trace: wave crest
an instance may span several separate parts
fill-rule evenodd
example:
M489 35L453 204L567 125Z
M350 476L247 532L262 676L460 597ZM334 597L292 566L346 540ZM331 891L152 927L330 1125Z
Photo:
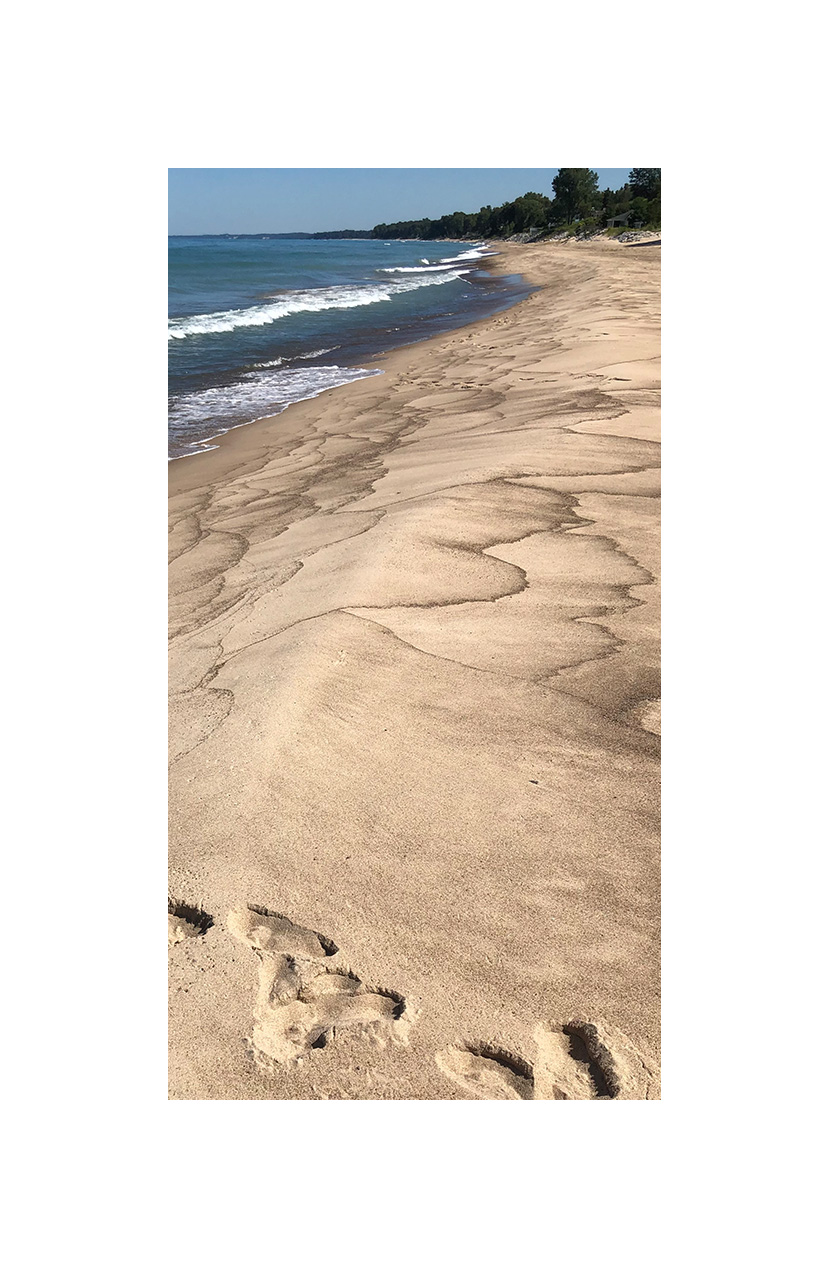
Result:
M456 272L459 277L471 271L470 269L455 269L453 265L449 263L440 263L415 266L384 267L377 270L378 272L395 274L400 273L409 273L420 274L432 272L442 272L452 270Z
M183 339L190 336L228 332L238 328L268 325L284 317L301 312L318 312L331 309L345 309L389 301L396 295L425 286L447 283L460 277L465 270L449 269L436 276L422 277L360 286L348 285L293 292L280 299L246 308L169 319L168 339Z

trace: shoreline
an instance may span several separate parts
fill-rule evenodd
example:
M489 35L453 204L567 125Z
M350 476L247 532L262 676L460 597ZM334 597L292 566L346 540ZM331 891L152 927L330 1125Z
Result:
M202 453L211 452L219 446L209 442L218 441L224 436L241 428L251 426L259 422L276 418L285 413L292 405L315 399L329 391L334 391L341 386L348 386L347 382L322 389L306 397L301 398L285 406L279 414L265 414L243 422L237 423L225 429L205 438L197 443L208 447L202 450L191 453L168 455L168 463L198 456ZM372 373L376 374L381 371L369 371L365 377Z
M171 1097L179 1099L578 1099L659 1097L658 627L659 245L640 252L609 242L500 244L488 267L520 273L538 289L506 310L380 356L366 366L383 370L222 434L215 448L168 465L171 515L171 900L203 911L213 923L171 946ZM282 915L338 950L292 997L263 993L263 971L281 972L264 911ZM571 1021L588 1057L576 1061L562 1028ZM336 1003L319 990L342 965ZM317 1051L314 1035L334 1036Z
M620 244L616 239L590 239L586 241L553 239L534 243L516 243L499 240L496 248L490 243L484 243L487 250L493 249L495 254L488 258L488 270L510 273L514 270L507 267L507 258L511 252L522 253L545 248L549 244L570 253L591 249L618 252L644 246L661 246L661 237ZM396 367L396 358L410 349L429 346L441 347L455 335L478 328L526 304L536 292L534 291L504 308L456 328L364 358L365 364L354 368L393 373ZM365 380L358 380L322 390L318 395L293 402L277 414L266 414L235 426L206 439L218 442L206 451L168 457L168 466L185 458L200 459L223 448L223 442L235 432L285 419L289 411L294 418L294 411L313 402L330 393L354 387ZM545 283L536 281L522 273L529 284L544 289ZM465 239L447 239L440 241L464 243ZM212 480L214 473L206 472L202 479Z
M273 438L273 427L278 421L295 420L295 427L300 428L308 421L306 416L298 417L299 410L313 410L315 402L331 394L355 388L365 383L368 379L360 379L323 390L319 395L293 402L278 413L264 415L233 427L216 436L217 444L208 450L168 459L168 466L184 457L193 461L205 459L209 455L227 448L231 438L235 433L267 425L268 430L261 443L269 444ZM537 292L533 291L507 307L447 331L390 349L365 358L359 368L371 371L379 370L384 374L395 373L408 352L414 349L434 347L437 351L455 337L476 329L509 313L526 303ZM227 468L222 464L215 472L206 470L199 477L199 483L223 477ZM501 262L493 256L488 267L494 271ZM526 249L524 245L500 244L521 251ZM261 445L257 435L250 443L258 449ZM171 491L180 491L177 482L170 486ZM513 272L504 265L500 271ZM192 487L192 482L187 480L187 487Z
M384 372L376 363L384 357L407 348L441 338L498 315L529 296L523 296L493 308L486 314L455 325L439 332L411 339L387 348L381 347L341 367L344 371L358 370L363 371L365 377ZM184 458L192 458L211 451L217 447L215 443L230 432L278 417L294 406L317 398L327 392L349 384L345 382L315 392L291 402L275 413L266 413L228 427L198 441L207 448L188 453L168 454L168 464ZM494 258L498 253L485 244L476 241L476 245L481 245L485 254L474 263L479 264L484 259ZM447 240L462 246L460 240Z

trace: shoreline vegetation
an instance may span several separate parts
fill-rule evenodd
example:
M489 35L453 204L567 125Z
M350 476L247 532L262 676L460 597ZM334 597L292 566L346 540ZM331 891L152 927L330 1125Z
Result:
M659 1097L659 245L571 240L501 245L489 267L521 274L538 289L505 312L377 358L384 371L225 434L213 449L170 465L170 1097L178 1099L652 1099Z
M195 235L236 239L319 240L397 239L435 241L472 241L482 238L497 240L541 240L547 237L615 237L635 229L654 231L661 229L661 168L632 168L626 183L619 190L599 190L597 173L593 169L561 168L552 182L553 198L531 191L498 207L484 206L476 213L454 212L435 219L426 218L379 224L370 230L349 229L315 232Z

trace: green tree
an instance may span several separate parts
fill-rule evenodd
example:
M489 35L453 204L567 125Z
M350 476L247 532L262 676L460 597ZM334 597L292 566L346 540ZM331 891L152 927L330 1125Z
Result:
M640 222L645 225L650 220L650 208L648 200L641 196L637 196L632 199L630 204L631 218L631 223Z
M542 195L535 192L530 191L515 200L511 205L513 212L516 232L522 232L531 229L544 227L547 223L552 205L551 200Z
M484 237L488 235L491 231L492 219L492 209L491 205L484 205L480 210L476 218L476 226L474 231Z
M560 168L552 183L554 198L552 210L552 218L555 223L569 224L589 216L600 203L601 199L598 188L598 175L593 169Z
M619 190L606 189L602 191L601 214L604 220L620 215L629 209L631 196L629 184L625 184Z
M629 182L632 196L651 200L659 197L661 192L661 168L634 168L629 171Z

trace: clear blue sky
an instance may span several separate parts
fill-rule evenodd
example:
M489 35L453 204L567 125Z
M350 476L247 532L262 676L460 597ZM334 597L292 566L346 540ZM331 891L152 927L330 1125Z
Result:
M558 169L476 169L444 168L428 169L360 168L326 169L222 169L178 168L169 171L169 233L174 234L283 232L299 231L312 232L336 229L370 229L377 223L428 217L433 219L454 211L474 212L486 204L496 206L532 190L552 197L551 182ZM630 169L597 169L600 188L619 188L626 180Z

